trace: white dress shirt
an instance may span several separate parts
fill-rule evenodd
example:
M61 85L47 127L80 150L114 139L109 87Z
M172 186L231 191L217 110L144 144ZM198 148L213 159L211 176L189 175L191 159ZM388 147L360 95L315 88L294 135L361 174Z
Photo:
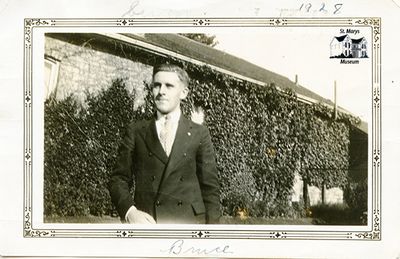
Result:
M170 120L172 124L171 129L170 136L168 140L167 145L168 150L166 150L168 157L170 153L175 139L181 113L180 109L178 109L168 114L169 117L170 115ZM156 129L159 140L161 141L160 135L161 131L162 128L165 122L165 119L167 115L161 114L161 113L157 111Z

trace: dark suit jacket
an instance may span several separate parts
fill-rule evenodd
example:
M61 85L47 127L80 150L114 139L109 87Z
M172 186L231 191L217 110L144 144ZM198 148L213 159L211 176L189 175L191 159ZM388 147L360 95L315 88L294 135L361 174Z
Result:
M111 197L121 218L123 220L127 211L133 204L140 210L147 212L159 223L218 223L220 215L219 196L219 185L214 152L209 132L205 126L196 124L181 115L174 143L169 158L164 151L158 138L154 119L130 124L120 147L116 165L111 177L109 188ZM133 182L135 186L134 200L129 192Z

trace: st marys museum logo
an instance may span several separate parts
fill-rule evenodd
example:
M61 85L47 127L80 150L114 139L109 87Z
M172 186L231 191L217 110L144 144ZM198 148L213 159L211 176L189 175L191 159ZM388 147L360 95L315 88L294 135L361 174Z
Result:
M367 49L367 42L365 37L357 38L358 39L352 38L347 34L333 38L330 44L330 58L336 58L341 59L341 64L357 64L360 62L357 60L345 60L348 59L353 59L368 58Z

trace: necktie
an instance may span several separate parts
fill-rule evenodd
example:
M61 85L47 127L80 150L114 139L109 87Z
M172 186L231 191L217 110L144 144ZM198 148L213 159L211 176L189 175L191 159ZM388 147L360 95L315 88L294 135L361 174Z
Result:
M169 115L166 115L164 118L165 120L163 124L162 125L160 132L160 141L162 146L164 150L168 157L170 155L171 147L172 126L172 121Z

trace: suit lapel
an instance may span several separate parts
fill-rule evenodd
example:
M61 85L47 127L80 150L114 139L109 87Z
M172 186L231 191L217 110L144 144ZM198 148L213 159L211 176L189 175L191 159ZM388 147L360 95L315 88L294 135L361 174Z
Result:
M191 139L191 126L189 121L182 114L181 116L175 138L169 158L169 160L163 176L162 181L165 181L173 170L177 167L187 153L187 149ZM160 187L162 185L161 181Z
M148 129L147 127L146 132L145 141L147 146L150 151L151 152L156 156L165 164L167 164L168 160L168 158L160 142L158 137L156 128L155 119L152 119L148 125Z

